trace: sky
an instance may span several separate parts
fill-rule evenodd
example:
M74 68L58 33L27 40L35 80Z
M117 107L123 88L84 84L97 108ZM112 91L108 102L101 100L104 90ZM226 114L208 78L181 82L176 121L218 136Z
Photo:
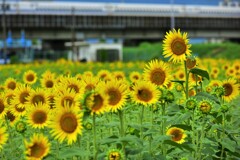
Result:
M158 4L170 4L171 2L171 0L53 0L54 1L64 1L68 2L66 1L79 2L101 2L118 3L141 3ZM201 5L218 5L220 1L223 1L221 0L172 0L176 4L184 4Z

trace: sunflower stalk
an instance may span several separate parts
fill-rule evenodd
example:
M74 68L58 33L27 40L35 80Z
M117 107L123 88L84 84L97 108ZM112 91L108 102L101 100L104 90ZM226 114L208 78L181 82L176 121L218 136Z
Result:
M124 119L124 114L122 110L118 110L120 123L120 136L123 137L125 136ZM124 156L126 156L126 155L125 152L126 154L125 147L125 142L122 142L122 148Z
M188 97L189 91L188 93L189 87L188 85L189 81L189 73L187 67L186 61L184 61L184 65L185 71L186 80L185 84L186 86L185 91L186 99L187 101Z
M192 138L192 144L196 146L193 152L192 153L192 157L195 157L195 153L198 153L196 152L197 148L196 144L197 138L196 140L197 136L195 133L196 129L195 128L195 109L193 109L192 114L191 120L190 123L192 127L192 135L193 133Z
M93 113L93 137L94 151L94 160L97 160L98 149L96 137L96 115L97 114Z
M222 141L225 137L225 113L223 113L222 125L223 129L221 140L222 138ZM223 160L224 158L223 156L224 152L224 146L222 145L220 159Z
M202 123L200 139L199 138L197 142L198 148L197 146L198 149L196 153L198 153L198 155L196 159L202 160L200 159L202 159L201 155L202 156L203 140L205 136L205 132L204 131L205 126L206 122L205 124L206 120L205 122L206 118L204 115Z
M161 114L162 118L162 125L161 132L162 130L162 135L165 135L166 130L165 132L166 125L165 127L166 123L165 112L165 103L162 103L162 116ZM166 149L164 144L162 141L162 148L161 146L162 150L162 153L165 158L166 156Z

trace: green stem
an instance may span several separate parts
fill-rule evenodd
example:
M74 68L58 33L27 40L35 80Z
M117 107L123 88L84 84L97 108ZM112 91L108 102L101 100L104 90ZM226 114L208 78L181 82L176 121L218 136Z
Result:
M125 133L124 122L124 114L122 110L119 110L118 113L119 113L120 127L120 135L121 137L125 137ZM122 142L122 149L125 156L126 151L125 153L125 144L126 143Z
M161 128L162 132L162 135L165 135L165 131L166 133L165 128L166 128L165 125L166 121L165 114L165 103L163 103L162 106L162 130ZM164 143L162 143L162 153L165 158L166 156L166 149L164 145Z
M201 154L202 152L203 143L202 142L205 136L204 130L205 126L205 121L204 123L205 119L205 116L203 122L201 129L201 134L200 141L198 141L199 147L198 152L197 150L198 155L198 159L200 160L203 158L201 156L203 155Z
M192 119L190 123L192 127L192 135L193 133L192 138L192 143L194 146L194 151L192 152L192 156L195 157L195 154L197 150L196 140L196 136L195 131L196 131L195 126L195 110L193 110L192 114L192 118L190 119Z
M151 128L153 128L154 122L154 111L153 107L154 106L150 107L151 111Z
M225 136L225 113L223 113L222 128L223 126L222 139L223 140ZM222 144L221 153L221 157L220 158L221 160L225 158L223 157L224 151L224 147Z
M189 95L188 89L189 91L188 85L189 77L189 73L187 68L186 61L184 61L185 74L186 78L186 92L185 90L186 97L186 101L188 98L188 93Z
M94 136L93 134L94 138L93 136L94 140L93 138L94 142L93 140L94 148L94 160L98 159L97 158L98 151L96 137L96 115L94 112L93 117L93 132Z
M195 73L194 77L195 75L196 84L195 89L196 93L198 93L198 89L197 88L198 84L196 83L198 82L197 79L198 77Z
M141 108L140 121L140 137L142 141L143 139L143 125L144 111L144 107L142 104Z

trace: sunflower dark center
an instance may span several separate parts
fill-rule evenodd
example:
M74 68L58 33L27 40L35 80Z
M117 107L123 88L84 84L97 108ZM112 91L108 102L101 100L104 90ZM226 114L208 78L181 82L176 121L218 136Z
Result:
M97 111L98 110L102 107L103 107L103 98L99 95L95 95L94 98L94 103L92 107L92 111L93 110Z
M27 75L26 79L28 80L26 81L32 82L34 79L34 75L33 74L29 74L30 75Z
M109 160L120 160L120 158L121 158L119 153L117 152L113 152L111 153L109 158L111 159Z
M23 104L28 101L27 100L26 98L30 95L29 94L28 92L23 92L21 93L20 94L20 102Z
M0 113L2 113L4 111L5 107L4 103L2 102L4 101L0 101Z
M32 116L34 123L39 124L40 124L44 123L47 119L47 115L44 111L38 110L40 111L35 112Z
M164 82L166 78L165 72L161 69L159 68L155 70L151 73L151 74L150 78L151 82L157 85L162 85Z
M46 88L52 88L54 84L52 80L48 80L46 83Z
M32 99L32 103L35 105L39 104L41 101L41 103L45 103L45 100L43 96L41 95L35 95Z
M183 135L182 131L178 129L173 130L171 133L173 142L174 141L180 141L182 139Z
M17 105L15 105L15 108L17 112L21 112L25 111L25 108L24 107L22 108L17 107Z
M121 93L116 89L112 89L108 91L109 99L109 104L113 106L117 104L118 104L121 99Z
M228 96L232 94L233 90L233 89L232 85L227 83L228 84L224 84L223 86L225 90L225 96Z
M186 50L186 45L184 41L185 40L179 39L181 38L177 38L173 40L171 44L171 47L173 54L178 55L180 55L185 54Z
M45 146L44 148L43 144L34 143L33 146L30 147L31 153L30 151L30 156L36 158L41 158L43 155L45 151Z
M60 125L62 130L67 133L72 133L76 130L77 126L77 120L75 116L76 115L74 115L71 113L67 113L63 115L60 120Z
M71 97L66 97L62 99L62 103L61 103L64 108L67 103L70 107L71 106L73 105L73 98Z
M16 83L14 82L10 82L9 84L8 82L7 88L13 90L16 88Z
M80 90L78 86L74 84L71 84L67 87L71 89L69 90L73 90L77 93L79 93L79 89Z
M134 79L138 80L139 78L140 77L136 75L132 77L134 78L132 79Z
M85 88L86 91L90 91L94 89L96 87L92 84L88 84Z
M152 92L147 89L140 89L139 91L138 89L138 94L137 95L138 99L145 102L149 102L152 98L153 97Z
M8 111L6 115L7 119L9 119L12 123L14 121L16 117L9 111Z
M179 78L182 79L184 78L184 74L182 73L180 73Z

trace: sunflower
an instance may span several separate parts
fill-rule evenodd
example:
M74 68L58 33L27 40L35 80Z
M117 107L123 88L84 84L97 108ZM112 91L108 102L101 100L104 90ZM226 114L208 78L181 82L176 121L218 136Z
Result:
M86 98L86 104L87 108L91 111L91 115L96 114L101 114L105 112L107 108L108 99L105 97L104 97L105 95L99 92L100 93L96 92L91 94Z
M46 137L42 134L35 134L31 137L30 142L24 141L25 142L26 152L25 150L26 158L28 160L40 160L47 156L49 154L50 150L50 144L48 138Z
M133 83L141 79L142 77L140 73L136 71L132 71L129 76L131 82L133 82Z
M9 110L14 116L18 117L23 116L26 114L26 108L24 107L22 108L18 107L18 104L13 104L15 105L11 105L9 108Z
M61 83L64 85L62 86L67 88L66 89L72 90L78 94L80 95L80 93L82 97L83 93L83 90L79 81L80 80L76 80L78 79L74 77L66 77Z
M7 100L4 95L5 94L0 94L0 119L4 117L6 115L7 107Z
M101 70L97 73L97 77L102 80L104 80L108 79L111 75L110 71L102 69L103 70Z
M9 110L7 110L6 113L5 118L9 120L10 121L10 125L13 126L14 126L15 123L18 122L20 117L14 114Z
M27 121L29 125L33 128L39 128L41 129L47 126L49 122L49 114L50 116L49 106L47 104L39 103L38 104L32 107L27 110Z
M65 90L63 90L58 93L55 97L55 107L57 108L62 107L66 107L64 106L69 105L69 107L73 107L80 106L80 100L82 97L74 91L69 89Z
M50 90L47 91L49 92L46 92L47 97L49 101L49 105L50 109L54 109L55 107L55 99L56 95L54 91L53 93L54 90L52 89Z
M124 155L122 151L118 149L110 149L107 153L105 160L124 160L125 159Z
M175 74L176 79L179 80L185 80L185 74L183 69L179 69Z
M109 111L114 112L116 112L119 108L120 110L125 103L126 103L126 99L128 94L128 87L125 81L121 80L117 80L115 79L113 80L99 83L100 86L99 86L102 91L103 89L103 93L107 95L103 97L108 97L108 101Z
M211 78L216 79L218 76L220 72L220 69L218 67L214 67L211 69L210 76L211 74Z
M82 76L84 76L91 77L95 75L90 71L85 71Z
M160 97L160 92L157 88L157 86L147 81L139 81L132 87L133 91L131 91L131 98L134 102L142 104L145 106L147 106L149 104L153 104L157 102Z
M37 75L33 70L29 70L25 72L24 71L23 79L24 83L28 84L32 84L36 83L37 79Z
M36 90L32 89L30 92L28 97L27 98L27 103L30 107L35 105L35 106L39 104L40 103L45 104L49 104L49 101L45 90L41 88L37 88Z
M177 62L181 62L185 60L186 60L186 56L190 56L191 55L191 51L190 49L191 45L189 43L188 45L189 41L187 38L187 33L181 33L179 28L177 32L174 28L171 32L170 30L169 33L166 33L165 38L163 41L163 54L165 58L168 57L170 57L170 61Z
M83 86L84 90L84 94L85 93L89 91L91 91L95 89L99 81L100 81L98 77L88 76L84 76L82 77L81 86Z
M13 78L7 78L5 82L5 89L8 90L15 90L16 89L18 85L17 81Z
M181 144L185 142L185 139L187 136L184 130L180 128L176 127L170 127L172 128L168 128L166 134L166 135L171 136L171 140L177 143Z
M82 74L78 73L75 75L75 78L77 78L77 80L81 81L82 79Z
M7 132L7 131L6 127L2 126L2 128L0 125L0 152L3 148L3 145L6 144L7 141L9 136Z
M228 102L232 101L234 99L238 96L239 96L239 84L237 84L235 79L226 79L228 80L224 80L222 83L222 87L224 87L225 91L225 95L224 93L223 99Z
M200 101L198 105L199 105L199 110L204 114L205 114L209 113L212 109L213 105L212 104L209 100L205 100L205 99L201 101Z
M192 69L193 68L197 65L197 61L195 57L188 57L186 60L186 66L188 69Z
M27 85L20 85L15 91L15 95L12 100L13 101L11 101L13 105L17 104L19 108L23 108L26 107L27 103L27 99L30 94L31 91L31 87Z
M125 77L125 73L122 71L114 71L113 73L113 77L118 80L123 80L127 77Z
M12 100L13 100L15 96L15 92L11 90L10 90L6 92L5 93L4 95L7 101L7 104L10 106L12 104Z
M47 76L45 77L43 77L40 79L41 87L46 88L46 89L53 88L56 83L57 83L55 79L55 77Z
M71 144L77 140L77 136L82 133L82 128L83 130L82 123L82 118L83 114L81 113L79 109L74 108L67 106L65 107L58 108L60 109L56 111L56 114L52 115L51 122L49 126L51 129L50 133L51 133L53 137L59 141L61 143L65 140L67 140L68 144Z
M148 81L149 81L154 84L158 86L168 86L166 85L170 82L171 76L171 72L168 66L165 62L157 60L151 60L146 66L144 70L144 78Z

